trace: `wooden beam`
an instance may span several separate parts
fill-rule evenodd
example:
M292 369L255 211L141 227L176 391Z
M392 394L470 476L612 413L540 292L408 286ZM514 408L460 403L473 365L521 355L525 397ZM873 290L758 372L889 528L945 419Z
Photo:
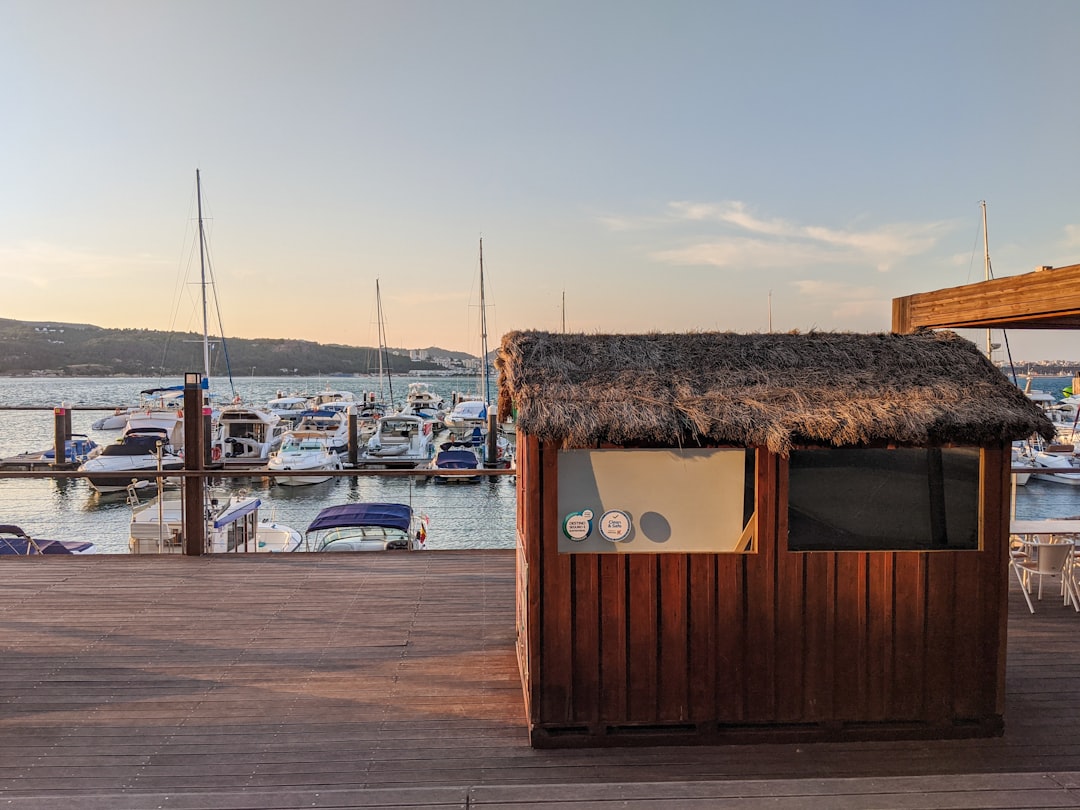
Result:
M906 333L929 328L1080 329L1080 264L1056 268L1042 268L1030 273L901 297L893 300L893 332Z

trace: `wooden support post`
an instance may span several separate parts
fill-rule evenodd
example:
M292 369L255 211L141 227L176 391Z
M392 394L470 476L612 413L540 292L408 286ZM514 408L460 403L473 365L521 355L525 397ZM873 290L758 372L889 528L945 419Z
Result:
M184 400L184 469L188 472L195 472L205 469L201 450L203 446L203 400L200 373L186 373L185 377ZM205 524L204 513L203 478L195 476L184 476L184 555L197 556L202 555L205 545Z
M358 463L359 452L358 443L358 417L354 406L349 406L348 411L348 462L351 467L356 467Z
M54 460L52 466L57 467L63 466L67 463L66 452L66 443L69 433L67 412L68 410L64 405L54 408Z
M497 414L489 409L488 418L488 428L485 455L485 466L495 466L497 459L497 450L498 428Z
M203 452L202 459L203 468L205 469L211 466L212 458L212 409L209 405L203 404L202 409L202 448Z

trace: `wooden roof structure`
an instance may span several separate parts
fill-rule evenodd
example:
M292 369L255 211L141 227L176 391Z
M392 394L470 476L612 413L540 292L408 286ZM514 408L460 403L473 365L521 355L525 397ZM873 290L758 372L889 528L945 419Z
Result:
M921 329L958 328L1033 329L1080 329L1080 263L1057 268L1043 267L1029 273L910 295L893 299L893 332L906 333Z
M500 419L516 414L518 428L531 435L569 447L589 447L601 443L676 446L716 444L763 446L784 456L795 445L852 446L887 443L909 446L948 444L974 445L1019 439L1038 433L1051 440L1054 428L1041 411L970 342L951 332L871 333L744 334L711 332L676 334L572 334L516 330L504 336L498 356Z

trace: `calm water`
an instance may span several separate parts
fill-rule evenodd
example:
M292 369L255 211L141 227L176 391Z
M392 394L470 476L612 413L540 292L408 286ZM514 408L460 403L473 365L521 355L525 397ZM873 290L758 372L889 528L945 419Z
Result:
M338 478L315 486L289 487L273 486L269 479L251 476L235 479L235 486L259 495L266 505L260 512L302 531L324 506L367 499L406 502L429 517L429 548L513 548L516 502L513 478L499 477L468 485L438 485L414 478ZM0 480L0 523L18 524L33 535L69 539L84 538L96 542L101 552L126 553L130 508L123 495L100 496L84 480L4 480ZM134 378L76 379L0 378L0 407L27 406L51 408L62 403L77 407L113 407L136 402L138 390L161 384L160 380ZM326 389L362 392L377 389L377 380L362 378L252 378L236 381L236 393L248 402L265 402L279 394L315 394ZM0 411L0 458L52 446L53 417L51 410ZM1080 516L1080 488L1033 479L1016 493L1016 517L1025 519ZM394 378L394 400L402 401L409 381L425 381L448 400L453 392L480 393L477 378ZM104 411L73 410L72 431L89 435L100 444L116 440L118 431L94 431L90 426ZM1062 388L1072 382L1070 378L1038 378L1031 386L1060 396Z
M263 477L248 476L233 479L233 489L245 489L263 499L262 516L271 514L280 522L302 531L323 507L345 502L379 500L411 503L414 509L429 516L428 548L514 548L516 500L513 477L495 477L473 484L443 485L409 477L336 478L314 486L280 487ZM101 553L127 553L128 529L131 511L124 494L101 496L81 480L24 480L0 479L0 523L16 523L33 536L93 540ZM138 391L161 384L177 384L181 381L133 378L79 379L0 378L0 406L38 406L50 409L62 403L75 407L111 407L136 403ZM359 396L363 391L378 390L377 380L362 378L253 378L236 381L236 393L246 401L263 403L279 394L314 394L324 390L348 390ZM0 458L53 446L53 416L51 410L0 410ZM425 381L448 400L454 391L479 394L477 378L424 378L393 379L394 400L403 401L409 381ZM94 431L91 423L105 415L106 411L72 410L72 428L74 433L85 433L100 444L116 441L120 431Z

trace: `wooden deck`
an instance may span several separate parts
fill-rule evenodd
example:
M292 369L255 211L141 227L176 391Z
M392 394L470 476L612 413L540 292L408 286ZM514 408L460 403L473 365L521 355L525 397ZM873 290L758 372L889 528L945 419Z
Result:
M0 573L0 808L155 808L448 807L518 808L560 805L581 808L1080 807L1080 616L1049 598L1031 616L1014 586L1011 597L1006 733L1000 738L926 742L533 750L528 744L514 645L514 551L470 551L405 554L188 557L3 558Z

